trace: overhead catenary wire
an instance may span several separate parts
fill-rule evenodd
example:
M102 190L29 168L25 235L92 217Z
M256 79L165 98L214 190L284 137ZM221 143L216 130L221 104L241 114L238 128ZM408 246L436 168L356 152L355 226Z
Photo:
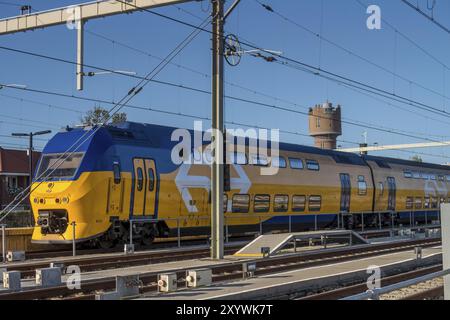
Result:
M141 80L133 87L129 91L120 101L109 110L107 119L105 119L105 124L126 104L142 91L147 84L167 66L168 62L172 60L189 44L195 39L200 32L199 30L195 29L167 55L166 59L159 64L149 72L145 78ZM8 204L0 213L0 222L8 216L27 196L41 184L58 168L63 164L66 159L73 155L76 150L103 126L99 125L91 131L87 131L59 157L55 162L55 166L51 171L47 173L48 169L44 173L35 180L42 180L32 189L32 184L16 196L14 200L19 199L15 205L12 205L14 201ZM198 27L203 27L210 23L208 16ZM84 136L88 134L89 133L88 137L83 140ZM75 145L79 142L78 146ZM66 154L67 156L63 159ZM46 174L44 178L42 177Z
M335 81L339 80L342 82L346 81L350 85L359 85L364 87L368 90L373 90L375 94L381 95L393 100L410 105L417 108L421 108L426 111L440 114L449 117L450 115L447 111L410 99L364 83L326 70L322 68L318 68L282 54L276 54L273 52L263 49L263 47L253 44L245 40L240 43L246 46L260 51L272 56L276 59L279 58L284 60L286 65L293 63L311 69L310 71L323 78L323 73L336 78ZM193 28L197 28L206 33L213 34L213 32L196 26L190 23L144 8L138 6L134 4L128 4L131 6L140 10L178 23ZM126 4L126 2L119 0L114 1Z
M415 41L409 36L404 33L397 28L388 20L383 16L381 18L382 22L393 30L411 44L424 54L437 63L444 67L445 69L450 70L450 67L444 62ZM366 9L368 6L368 4L363 2L362 0L355 0L362 8Z
M225 95L225 98L228 99L258 106L281 111L297 114L305 116L309 116L309 113L306 111L301 111L288 108L280 106L275 104L271 104L235 96ZM342 120L342 123L348 124L352 126L355 126L396 135L432 142L442 142L437 140L428 138L422 136L398 132L394 130L388 129L383 128L372 125L368 125L350 121L346 120ZM99 103L114 105L115 102L106 100L94 99L72 95L63 94L55 92L36 90L38 89L24 88L19 88L13 87L10 89L28 91L70 98L83 100L88 101L93 101ZM123 107L135 109L146 110L156 110L156 109L149 107L126 104L124 104ZM211 92L206 90L199 90L192 88L194 90L198 92L204 93L211 94ZM317 116L321 118L326 118L323 116Z
M294 102L278 97L250 88L225 80L225 84L251 93L257 95L277 101L308 110L310 108ZM104 35L92 31L86 30L87 33L104 40L113 43L140 54L160 60L163 59L149 52L110 38ZM411 110L398 106L392 104L392 103L373 97L374 99L387 105L416 115L426 119L435 121L450 125L450 122L447 122L440 119L433 118ZM211 78L210 75L178 63L171 63L172 65L205 78ZM429 134L421 132L415 132L396 129L392 128L388 128L388 129L406 132L408 133L438 137L444 137L446 136ZM361 92L354 88L346 86L349 88L364 95L371 97L370 95L364 92ZM360 121L351 118L343 118L351 121ZM377 126L377 125L365 122L367 124L373 125Z
M260 50L286 61L283 62L279 61L274 61L289 67L292 67L292 63L299 65L305 68L303 71L308 71L320 77L324 77L323 73L334 78L327 78L327 79L333 81L347 84L355 87L381 96L425 111L434 113L443 116L450 117L450 113L444 110L395 94L387 91L341 75L307 64L301 61L278 54L274 54L252 44L244 43L249 47ZM46 59L73 64L77 64L76 62L22 50L0 46L0 49L26 54ZM140 79L143 78L136 75L126 74L105 68L84 64L84 66L99 70ZM212 33L211 31L204 29L183 21L157 13L158 16L166 17L172 21L179 22L205 32ZM155 15L155 12L141 8L144 12L149 12ZM128 4L139 8L139 7L132 4Z
M450 29L435 19L434 18L433 16L429 16L427 13L420 9L420 7L413 4L406 0L399 0L402 2L429 20L441 29L447 33L450 34Z
M278 56L276 57L282 57L280 56L282 55ZM282 58L287 58L283 56ZM119 2L121 2L120 0ZM127 2L127 4L128 4L128 3ZM259 48L258 47L258 49L259 49Z
M279 61L274 61L282 65L302 71L342 84L377 95L427 111L441 115L435 108L429 107L436 110L432 110L416 105L412 102L404 102L399 95L395 95L391 97L389 92L382 93L375 90L377 89L370 86L367 88L362 82L360 86L354 83L360 83L350 79L349 82L344 81L338 78L349 79L344 77L337 75L338 79L322 74L322 72L333 74L325 70L316 68L317 72L291 63L292 61L302 65L306 64L287 57L288 61L283 62ZM162 81L153 79L149 79L138 75L122 73L102 67L91 65L84 65L92 68L117 74L122 76L136 78L142 80L148 80L157 83L189 90L197 92L211 94L210 91L177 84L174 84L167 81ZM7 50L11 50L17 52L52 60L63 63L73 64L77 64L76 62L64 59L53 57L12 48L6 48ZM18 89L29 91L37 91L35 90L28 90L25 88L18 88L6 85L2 85L7 88ZM100 99L94 99L93 102L105 102ZM316 67L307 64L309 68L315 69ZM276 56L286 58L281 55L273 54ZM84 99L80 97L79 99L86 100L92 100L90 99ZM0 50L6 47L0 46ZM70 95L65 95L66 97L70 97ZM450 117L448 113L447 117ZM374 88L373 90L369 89Z
M389 69L375 62L336 42L324 36L322 32L318 33L283 14L277 10L275 10L273 6L274 5L270 6L259 0L253 0L258 4L270 13L276 16L301 30L302 30L316 37L346 53L359 59L360 60L389 74L408 83L411 83L420 88L450 101L450 97L435 90L427 87L421 84L406 77L400 75L396 72Z
M57 105L56 104L43 102L27 98L11 96L11 95L4 94L0 94L0 96L6 98L16 100L22 102L26 102L34 104L39 105L53 109L55 109L76 113L82 116L83 112L77 109L73 108L65 107ZM34 122L37 120L33 120Z

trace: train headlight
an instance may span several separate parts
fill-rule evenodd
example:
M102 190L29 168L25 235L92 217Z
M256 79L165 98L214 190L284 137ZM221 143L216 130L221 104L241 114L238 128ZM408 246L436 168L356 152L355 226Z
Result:
M39 201L40 204L45 204L45 199L41 198Z
M63 197L62 199L62 203L67 204L69 203L69 198L67 197Z
M56 198L55 201L55 203L59 204L60 203L60 199L58 198Z
M36 204L40 201L39 200L38 198L34 198L33 202Z

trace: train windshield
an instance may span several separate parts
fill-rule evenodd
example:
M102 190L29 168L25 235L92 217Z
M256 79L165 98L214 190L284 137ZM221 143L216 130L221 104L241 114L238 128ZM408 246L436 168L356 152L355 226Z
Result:
M74 153L72 154L51 154L43 155L41 161L38 172L37 171L36 179L65 179L72 178L75 174L80 165L84 155L84 153Z

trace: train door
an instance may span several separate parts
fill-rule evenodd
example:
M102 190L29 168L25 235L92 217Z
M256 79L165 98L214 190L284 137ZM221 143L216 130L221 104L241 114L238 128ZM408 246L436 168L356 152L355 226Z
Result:
M350 210L351 190L351 184L350 175L348 174L340 174L341 188L341 197L340 208L341 212L349 212Z
M123 201L124 181L121 177L121 174L119 161L113 161L113 177L108 179L107 210L107 214L113 215L117 215L123 211Z
M144 159L140 158L136 158L133 160L134 170L134 191L133 204L133 208L132 212L134 216L140 216L144 215L145 209L145 200L147 181L147 175L145 172L145 164Z
M145 206L144 211L146 216L154 216L156 213L157 191L158 185L156 166L154 160L149 159L145 159L145 172L147 180L147 188L145 198Z
M388 191L388 210L393 211L395 210L396 202L396 183L395 178L391 177L387 177Z

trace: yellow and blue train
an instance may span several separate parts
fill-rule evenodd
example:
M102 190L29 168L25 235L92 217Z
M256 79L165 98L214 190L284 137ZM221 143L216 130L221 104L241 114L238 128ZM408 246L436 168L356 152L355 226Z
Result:
M182 235L207 235L210 231L210 179L209 165L185 164L177 165L172 162L171 153L176 143L170 138L175 128L130 122L98 128L68 128L54 136L45 147L38 165L30 199L36 223L32 239L36 243L65 244L73 241L73 232L71 223L75 223L75 241L106 247L129 241L130 220L133 220L133 239L148 245L157 237L176 235L179 228ZM262 176L259 169L275 159L250 160L253 156L248 147L242 152L233 154L234 161L230 168L231 190L225 193L224 206L226 223L230 234L237 234L259 230L261 222L266 230L285 229L289 219L294 231L311 229L315 227L335 228L339 226L338 217L345 216L345 227L367 226L389 223L393 217L397 223L409 221L412 213L416 222L438 220L440 203L450 201L450 167L435 164L338 152L291 144L280 143L277 175ZM60 164L61 155L80 141L84 142Z

